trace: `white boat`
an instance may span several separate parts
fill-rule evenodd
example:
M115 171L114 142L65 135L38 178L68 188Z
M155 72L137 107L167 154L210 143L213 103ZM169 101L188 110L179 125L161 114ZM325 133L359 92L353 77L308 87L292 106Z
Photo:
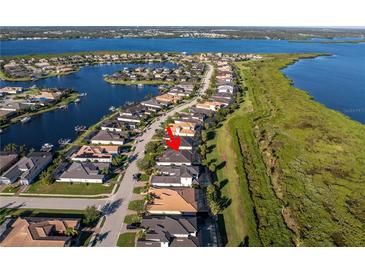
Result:
M41 150L42 151L46 152L50 152L53 148L53 145L49 143L46 143L42 145Z
M26 123L30 121L31 119L31 118L27 116L28 117L25 117L20 120L22 123Z
M59 145L66 145L70 143L71 139L59 139L58 141Z
M79 103L81 101L78 97L75 101L75 103Z
M113 106L110 106L109 109L109 111L115 111L117 109Z
M85 93L81 93L80 96L82 97L87 95L86 91Z
M142 88L144 85L142 84L138 84L138 87Z

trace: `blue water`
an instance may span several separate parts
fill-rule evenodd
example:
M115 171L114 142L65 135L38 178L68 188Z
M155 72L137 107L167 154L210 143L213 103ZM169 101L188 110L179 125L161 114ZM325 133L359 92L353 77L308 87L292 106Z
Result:
M294 81L295 86L307 91L318 101L329 107L344 113L353 119L365 124L365 43L349 44L292 43L282 40L240 40L218 39L180 39L83 39L61 40L6 41L0 43L0 56L36 54L41 53L55 53L106 50L151 51L163 51L195 53L199 52L258 53L294 53L323 52L332 54L332 56L302 60L284 69L283 72ZM47 113L35 119L27 125L14 125L1 135L1 145L11 142L25 143L38 148L40 142L54 142L55 136L59 138L72 137L73 126L77 124L89 125L94 123L107 113L108 106L122 104L127 101L140 100L149 92L157 92L155 87L139 89L135 87L111 86L102 81L102 75L116 71L121 65L104 66L84 68L79 73L59 78L53 78L37 81L38 85L65 87L72 87L88 94L80 105L70 106L69 111L58 111ZM2 86L8 83L0 82Z
M38 148L43 144L47 142L57 145L57 141L61 138L69 138L73 139L77 136L73 128L77 125L84 125L89 126L96 123L103 116L109 113L109 106L119 106L123 105L127 102L134 102L143 100L149 95L154 95L158 94L158 90L156 86L145 86L141 88L136 86L114 85L110 85L103 80L103 75L112 73L125 67L143 66L140 64L115 64L111 65L103 65L86 67L82 68L79 72L62 77L54 77L41 80L34 82L8 82L4 81L0 82L0 86L18 86L29 87L35 84L39 87L59 87L72 88L81 93L86 92L87 96L81 97L80 104L70 103L67 110L59 109L41 114L37 116L33 116L30 122L24 124L18 123L3 130L0 145L2 147L9 143L24 144L28 147ZM165 66L170 67L174 65L168 63L143 65L148 67Z

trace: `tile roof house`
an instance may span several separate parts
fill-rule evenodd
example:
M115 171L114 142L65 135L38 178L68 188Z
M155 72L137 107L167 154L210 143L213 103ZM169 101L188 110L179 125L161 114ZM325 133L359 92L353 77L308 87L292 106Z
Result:
M112 161L113 156L119 153L119 147L117 146L92 146L84 145L76 152L71 156L71 160L74 161L87 162L85 161L98 162L102 162L111 163Z
M186 166L184 165L179 167L169 166L162 166L158 167L159 173L162 175L155 175L151 176L150 182L152 186L159 187L190 187L194 184L198 184L197 180L199 176L199 166Z
M102 183L106 180L106 176L107 175L103 174L103 170L109 169L110 165L109 163L99 163L83 162L79 163L74 161L56 180L58 182L66 182L89 183Z
M161 108L162 110L162 106L156 99L152 98L146 101L141 102L141 106L142 105L149 108L150 109L154 109L156 111L160 110Z
M0 173L2 173L12 166L18 159L18 154L14 152L0 152Z
M162 104L164 105L168 105L177 103L181 98L180 96L176 96L168 94L161 94L163 95L156 96L156 100Z
M171 129L173 135L176 136L188 136L192 137L195 135L195 131L197 127L197 124L192 122L183 121L177 120L174 124L170 124L169 126Z
M157 159L157 165L159 166L163 166L163 165L167 166L174 165L178 166L185 165L192 165L193 161L193 153L187 150L182 150L178 151L172 150L169 149L164 152L162 156Z
M207 101L205 102L196 104L196 108L204 109L207 110L216 111L223 107L225 105L220 102L214 101Z
M117 120L111 120L113 121L108 121L102 124L101 127L102 130L106 130L111 131L120 132L124 131L124 124L121 122Z
M137 242L137 247L196 247L200 245L197 236L198 228L197 221L197 217L157 216L147 216L142 219L141 226L147 232L143 239L139 239Z
M179 150L192 150L195 142L194 138L187 136L180 136L180 145ZM165 140L170 140L170 138L166 133L165 136L162 138ZM165 147L167 148L167 146L165 143Z
M33 182L33 181L47 165L51 162L52 158L52 153L46 152L32 152L23 157L4 173L0 178L0 183L8 184L13 183L18 180L19 180L21 184L27 185Z
M229 93L233 94L234 92L234 87L233 85L229 85L225 84L227 85L219 85L217 88L218 93Z
M117 145L123 145L125 141L125 138L118 132L109 131L105 130L100 130L95 136L91 138L91 143L94 144L99 144L110 145L108 144Z
M27 217L19 217L4 231L4 235L0 235L1 237L0 247L60 247L69 246L71 243L71 237L66 235L67 228L71 228L77 230L80 228L80 219L62 218L49 218Z
M202 190L193 188L158 188L150 187L149 192L153 198L152 202L148 203L146 206L146 210L149 214L156 215L196 215L200 211L205 211L206 207L203 195Z

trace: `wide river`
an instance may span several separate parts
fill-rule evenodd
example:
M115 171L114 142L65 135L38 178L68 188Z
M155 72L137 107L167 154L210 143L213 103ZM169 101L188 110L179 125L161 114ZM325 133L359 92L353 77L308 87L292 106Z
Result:
M0 56L89 51L106 50L153 51L162 51L196 53L196 52L285 53L324 52L333 54L331 56L302 60L284 69L283 72L294 81L295 86L307 91L318 101L330 108L340 111L353 119L365 124L365 43L348 44L293 43L282 40L239 40L217 39L87 39L53 40L3 41L0 44ZM157 94L157 87L112 86L103 81L103 74L109 74L127 65L106 65L83 68L77 73L68 76L50 78L29 83L11 83L0 80L0 86L10 85L15 86L29 86L33 85L51 87L70 87L82 92L87 92L87 96L83 97L80 104L71 104L67 110L58 110L46 113L34 118L27 124L16 124L1 132L0 146L2 147L8 143L25 144L30 147L39 148L42 143L49 142L55 144L59 138L75 138L74 126L80 124L89 126L97 122L102 116L106 115L111 105L118 106L130 101L140 101L148 94Z

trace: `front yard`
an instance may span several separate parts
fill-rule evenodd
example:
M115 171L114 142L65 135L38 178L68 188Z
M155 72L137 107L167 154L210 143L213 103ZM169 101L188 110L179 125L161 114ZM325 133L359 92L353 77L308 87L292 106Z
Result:
M71 195L88 195L109 194L112 192L115 182L108 185L100 184L75 183L61 183L57 182L50 184L43 184L39 181L31 185L25 193L42 194L48 194Z
M126 233L120 234L118 239L117 246L120 247L134 247L135 245L135 243L136 233L132 232L128 232Z

